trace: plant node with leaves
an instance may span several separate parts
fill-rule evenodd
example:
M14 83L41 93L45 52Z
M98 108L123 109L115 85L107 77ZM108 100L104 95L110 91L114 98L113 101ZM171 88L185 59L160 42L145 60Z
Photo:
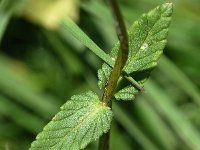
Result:
M171 21L172 9L172 3L167 3L157 7L146 14L143 14L141 18L134 22L128 31L128 36L126 39L125 31L118 30L123 35L118 37L120 40L112 50L110 54L106 54L72 21L68 18L61 24L69 31L80 41L105 62L102 67L98 72L98 76L99 80L98 84L101 89L104 89L103 102L99 99L98 95L91 91L79 95L75 95L62 106L60 111L55 116L44 128L42 132L37 135L36 139L32 144L30 150L74 150L83 149L91 142L98 139L103 133L107 133L109 131L113 115L110 102L113 96L118 100L133 100L136 94L142 90L143 90L143 86L153 68L156 66L166 44L166 40L168 32L169 25ZM119 88L115 92L115 87L125 81L126 85ZM127 61L126 59L127 53L128 54Z

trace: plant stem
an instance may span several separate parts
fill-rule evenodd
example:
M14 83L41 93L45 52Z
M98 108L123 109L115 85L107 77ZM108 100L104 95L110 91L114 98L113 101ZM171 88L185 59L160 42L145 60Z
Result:
M68 30L74 37L80 41L95 54L100 58L107 64L111 67L113 68L114 66L114 60L110 59L112 58L107 54L98 46L81 30L70 18L67 18L61 23L65 30ZM124 76L123 73L121 76L126 78L130 83L140 91L144 91L142 87L130 76L128 76L125 72ZM133 81L135 82L132 82Z
M110 76L107 84L105 88L102 100L105 105L107 106L111 106L111 101L113 97L115 88L116 88L117 82L121 74L123 68L125 64L128 57L128 38L124 22L123 21L122 16L121 14L117 3L116 0L109 0L110 6L114 16L115 20L115 24L118 37L120 42L120 46L115 64Z
M106 132L108 133L102 134L104 135L100 137L99 142L99 150L109 150L109 143L110 131Z
M115 19L115 24L117 33L120 43L120 45L117 58L115 64L108 81L103 93L102 102L103 102L105 106L112 107L112 100L117 83L120 76L123 68L127 60L128 56L128 38L127 33L123 19L119 8L116 0L109 0L110 5L113 15ZM107 133L102 135L99 142L99 150L108 150L109 148L109 132Z
M128 75L124 75L124 78L128 80L135 88L141 92L144 92L145 91L143 87L136 81L130 76Z
M82 44L86 46L88 48L95 54L110 66L113 67L114 65L114 61L110 58L111 57L107 54L97 45L80 29L71 19L66 17L64 21L61 22L62 27L63 25L64 30L68 31L77 39L82 42ZM59 31L62 32L62 31L63 30Z

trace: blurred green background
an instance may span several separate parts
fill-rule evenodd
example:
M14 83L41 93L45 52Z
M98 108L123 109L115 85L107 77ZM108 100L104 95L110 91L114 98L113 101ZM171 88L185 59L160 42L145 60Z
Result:
M90 89L96 92L101 93L98 88L97 83L97 71L103 62L86 48L69 33L59 25L60 20L68 16L75 20L82 30L86 33L103 49L108 53L115 44L117 39L112 17L107 4L102 0L59 0L55 1L49 0L0 0L0 150L26 150L37 134L54 115L58 111L60 106L68 100L72 95L84 92ZM136 100L128 102L115 102L113 106L113 110L115 114L115 119L112 125L110 146L111 150L200 150L200 70L200 0L174 0L174 13L172 22L168 38L168 42L158 66L151 75L150 79L145 85L146 92L144 94L137 96ZM128 28L137 19L143 14L158 5L170 1L160 0L119 0L121 9ZM87 149L94 150L97 142L88 146Z

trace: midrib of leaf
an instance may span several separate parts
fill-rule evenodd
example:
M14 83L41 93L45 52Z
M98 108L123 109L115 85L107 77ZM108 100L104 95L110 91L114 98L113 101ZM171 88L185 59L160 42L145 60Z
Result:
M79 95L75 95L61 107L61 111L56 115L50 123L46 125L41 133L36 137L36 141L33 142L30 149L33 150L41 150L45 149L60 150L68 149L70 150L79 149L83 149L90 142L95 140L101 136L101 135L109 130L111 121L113 116L112 111L101 102L98 97L94 92L90 91Z
M88 118L92 118L92 116L93 116L102 109L103 103L102 102L98 102L95 106L96 110L91 113L90 112L86 118L82 118L84 119L77 125L72 129L71 130L71 131L67 133L69 134L66 134L63 138L62 136L62 140L55 145L51 147L53 148L50 149L52 149L56 146L61 143L65 143L63 142L68 135L76 130L88 120ZM92 105L92 104L93 103L89 104ZM84 138L83 136L82 140ZM62 118L65 119L67 118ZM82 109L81 107L80 109ZM66 128L65 126L64 128ZM98 106L100 107L97 107ZM94 132L93 133L94 135ZM71 145L72 147L72 144Z
M149 36L149 34L152 30L157 22L161 19L161 14L158 20L156 20L156 21L151 28L147 33L147 34L141 45L138 50L136 54L134 55L137 56L139 52L139 51ZM159 31L153 35L151 36L153 36L158 33L161 31ZM152 55L158 51L155 51L155 52L151 54ZM148 19L147 21L147 27L148 25ZM134 58L134 56L130 56L133 58ZM140 57L141 60L143 57ZM147 15L144 16L147 17ZM148 56L146 57L150 57L149 56L151 55ZM135 59L138 60L140 59ZM141 31L140 32L141 34Z
M136 89L138 92L134 93L131 95L127 93L129 97L126 98L131 100L129 96L134 97L139 91L144 91L145 90L141 87L148 78L150 73L157 64L157 62L161 55L165 45L166 45L166 41L168 30L169 25L171 20L172 10L172 3L167 3L162 5L161 5L152 10L145 14L136 21L131 26L128 33L129 35L129 45L130 49L129 56L128 60L123 70L124 72L123 77L131 83L132 87ZM104 88L109 76L109 72L112 68L105 64L104 64L98 72L99 84L100 88ZM111 57L115 58L117 56L119 41L112 50L110 54ZM119 93L114 94L120 99L125 100L126 95L119 95ZM147 47L142 48L146 43ZM139 75L142 78L138 78ZM137 81L133 80L136 79Z
M50 149L64 149L66 145L69 149L80 148L84 148L86 144L99 137L101 134L106 132L109 128L112 115L112 112L102 104L100 105L99 100L93 99L95 97L88 97L88 95L84 95L90 101L84 105L84 103L79 104L81 99L81 96L74 99L76 102L76 104L70 103L66 104L66 108L74 108L82 106L85 106L87 108L82 110L83 113L74 111L61 114L57 116L62 118L67 119L70 112L75 115L69 119L69 123L66 122L56 122L61 120L53 120L52 124L46 128L44 133L39 136L36 143L33 144L33 149L41 148L50 147ZM109 55L105 53L84 33L80 30L76 24L72 21L68 19L68 21L64 22L65 26L67 23L71 33L98 56L102 59L109 65L113 67L114 62ZM141 38L144 40L143 43L139 41L138 44L142 44L136 47L138 51L135 55L137 56L138 52L141 48L144 43L147 39L151 30L145 30ZM61 132L54 133L50 131L55 128L59 128L64 127ZM48 139L48 136L53 137L53 140L45 141L45 139ZM67 123L68 128L64 126L63 123ZM160 18L156 17L157 21L156 22L160 20ZM155 22L151 29L157 24ZM65 129L70 128L67 132L67 130L63 131ZM145 27L150 28L145 24ZM82 94L82 98L85 97ZM85 127L88 130L84 130ZM78 120L73 121L77 118ZM71 105L74 107L69 107ZM83 108L80 108L80 112L81 110ZM67 141L64 143L65 139ZM141 30L138 32L141 32L142 28ZM42 139L44 142L42 143ZM78 99L78 101L75 100ZM162 12L157 12L160 13ZM161 28L162 30L162 25ZM153 39L148 39L151 40Z
M150 54L150 55L138 57L137 55L138 55L142 47L146 42L149 37L153 37L157 34L163 31L164 30L165 30L169 27L163 28L160 30L159 30L153 34L151 34L151 32L154 28L157 23L162 19L162 13L164 13L160 10L157 11L161 12L159 14L159 18L152 24L154 25L149 26L149 23L148 14L143 15L143 16L146 20L147 26L146 24L147 28L149 28L147 33L146 34L145 39L144 37L143 41L135 54L133 53L129 54L131 55L130 59L131 58L135 60L131 61L129 59L124 69L125 73L126 72L129 70L126 68L129 68L129 64L135 61L137 61L143 59L147 59L147 58L152 56L156 53L158 53L161 51L156 51ZM157 63L155 60L153 61L152 61L148 63L147 63L140 67L143 68L144 66L148 66L149 64L154 62ZM167 39L162 39L158 41L155 42L167 41L165 40ZM140 30L139 35L143 34L142 33L142 30ZM149 47L154 44L156 43L150 43L152 44L148 45ZM167 18L172 16L163 16L164 19L164 17ZM161 9L160 7L159 9Z
M66 19L61 22L61 27L62 27L66 30L68 31L78 40L90 50L100 58L107 64L111 67L113 68L115 63L115 59L111 59L113 58L109 56L111 55L106 54L101 48L92 41L93 40L89 38L70 18L64 18ZM135 83L135 86L138 86L138 88L143 90L136 81ZM132 78L133 81L135 81L132 77L128 77L131 78ZM124 69L126 67L125 65Z
M115 60L111 58L113 57L107 54L98 46L78 27L70 18L67 18L61 22L61 26L62 26L68 31L78 40L84 45L88 48L98 56L107 64L111 67L113 68ZM135 59L139 52L139 51L143 45L150 35L149 35L154 27L155 27L156 23L160 20L163 12L162 13L160 9L160 12L159 17L151 27L142 43L138 49L135 55L130 57L133 58L136 60L138 60L139 59ZM128 65L131 62L128 60L126 65L125 66L123 70L126 72L127 72L127 69L125 68L129 68ZM145 58L150 57L154 54L160 52L158 51L154 51L156 52L147 56L145 56ZM148 64L151 63L155 62L156 64L156 61L152 61L152 62L147 63L142 66L143 67ZM159 31L151 35L152 37L161 31L159 29ZM145 14L145 17L147 17L147 14ZM166 28L161 29L164 30L168 28ZM162 16L165 17L169 17L167 16ZM164 40L160 40L163 41L166 39L162 39ZM159 42L161 42L160 41L156 41ZM133 55L132 52L131 55ZM148 19L147 20L148 22ZM140 32L141 34L141 31Z

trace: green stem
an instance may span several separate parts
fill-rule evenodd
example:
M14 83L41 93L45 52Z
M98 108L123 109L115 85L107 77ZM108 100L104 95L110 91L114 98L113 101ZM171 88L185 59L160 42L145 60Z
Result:
M113 67L114 65L114 61L110 58L111 57L107 54L97 45L80 29L71 19L66 17L61 23L61 25L64 29L65 30L69 31L75 38L82 42L82 44L86 46L88 48L96 55L100 58L110 66Z
M113 68L114 66L114 60L112 60L110 56L107 54L98 46L81 30L70 18L66 18L65 20L61 22L61 24L64 29L65 30L69 31L75 38L82 42L82 44L86 46L88 48L95 54L100 58L107 64L111 67ZM124 77L125 77L130 83L140 91L143 91L141 85L138 84L131 76L123 75L121 76ZM132 82L129 81L134 81ZM118 29L117 31L119 31Z
M120 42L120 45L117 58L110 76L106 86L103 93L102 102L103 102L105 106L112 107L112 100L114 93L115 90L123 68L127 60L128 56L128 38L124 22L123 21L122 16L121 14L116 0L109 0L110 5L113 15L115 19L115 24L117 32L118 37ZM99 150L108 150L109 148L109 132L107 133L102 135L99 142Z
M143 87L136 81L130 76L128 75L124 75L124 78L128 80L136 89L142 92L144 92L145 91Z
M111 104L110 104L113 97L115 88L116 88L117 82L121 74L123 68L127 60L128 56L128 38L124 22L123 21L122 16L121 14L117 3L116 0L109 0L110 5L115 19L115 25L117 30L117 34L120 42L120 46L115 64L110 76L107 84L105 88L102 100L105 105L107 106L111 106Z
M106 132L108 133L102 134L104 135L100 137L99 142L99 148L97 149L102 150L109 150L109 143L110 131Z

